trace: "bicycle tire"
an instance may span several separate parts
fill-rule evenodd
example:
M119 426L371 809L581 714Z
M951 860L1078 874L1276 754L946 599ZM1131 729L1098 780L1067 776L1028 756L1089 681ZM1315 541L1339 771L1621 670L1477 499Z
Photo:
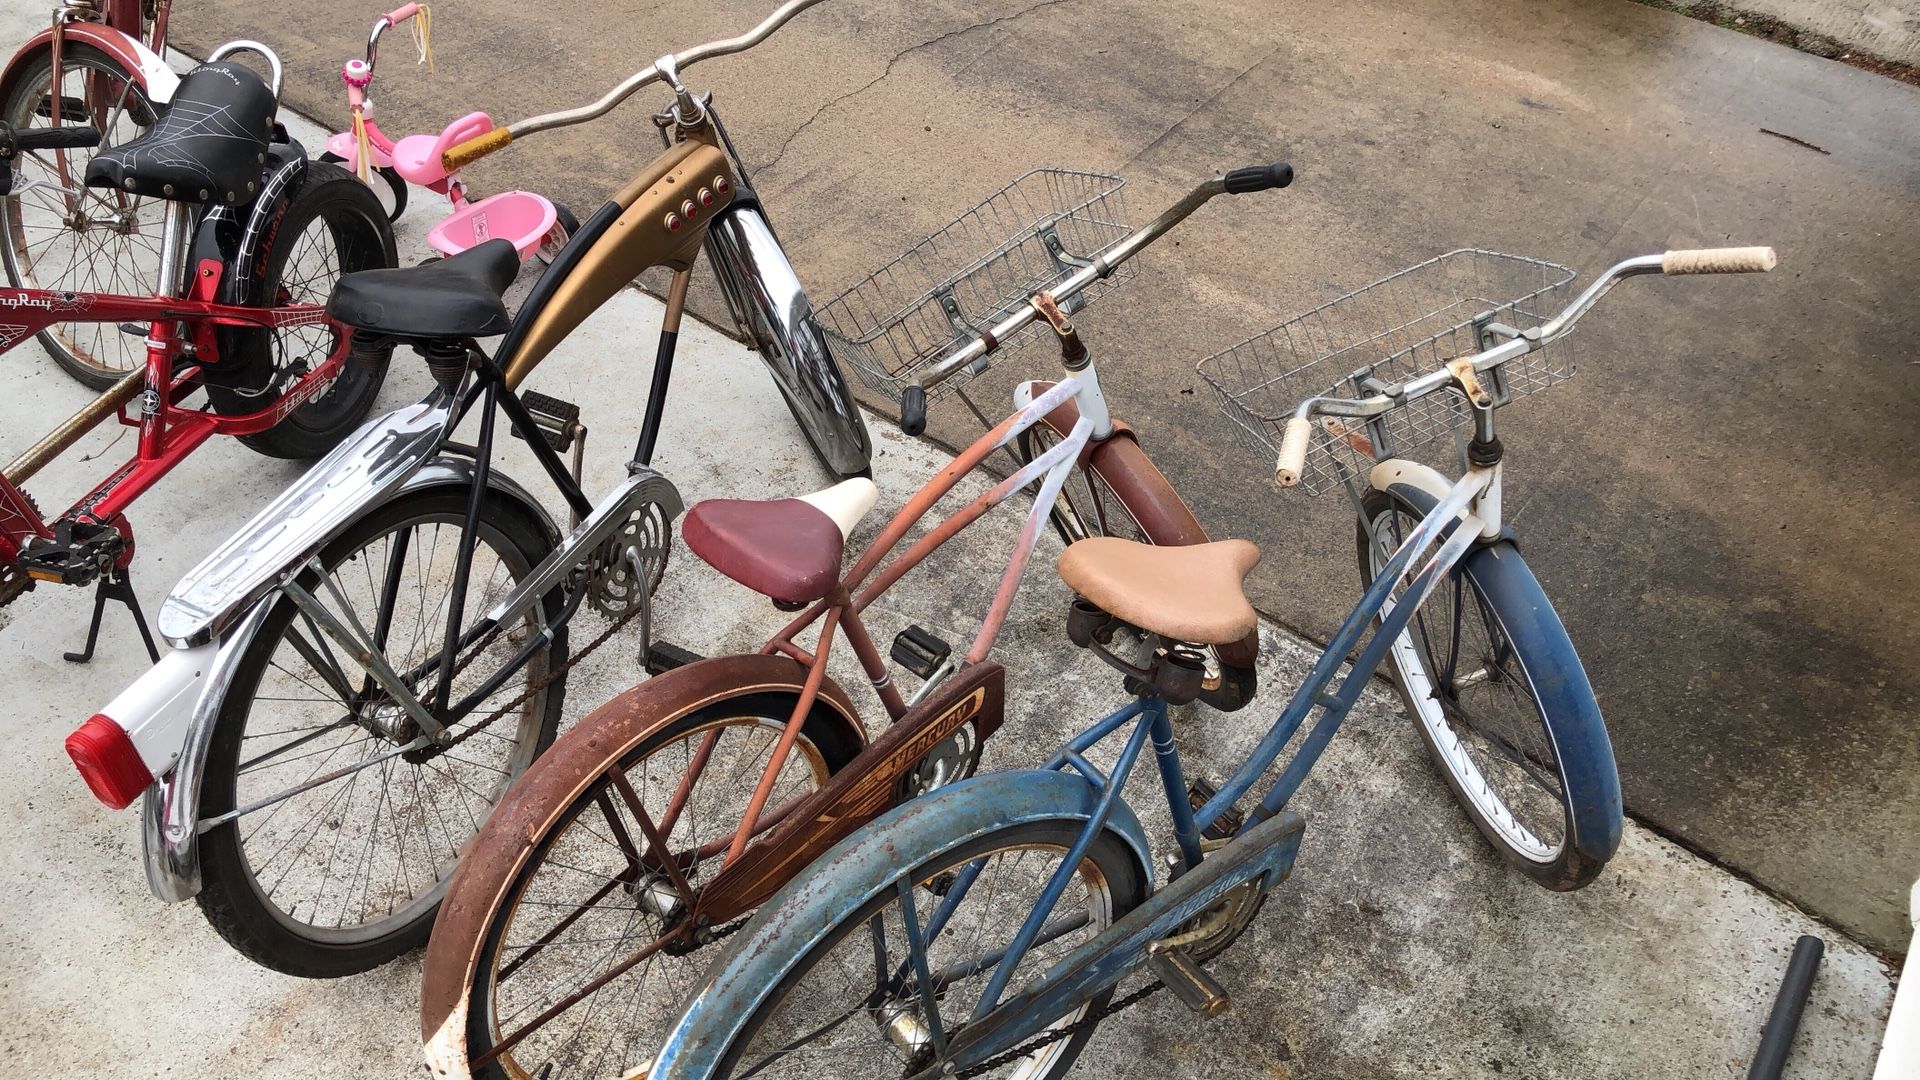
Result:
M409 192L407 183L394 168L376 166L374 170L385 183L390 193L391 205L382 201L389 222L397 222L404 213L408 203ZM323 151L315 160L339 166L350 173L351 169L346 168L347 159L330 151Z
M1163 473L1130 435L1117 434L1095 448L1066 483L1049 517L1064 545L1092 535L1109 535L1164 546L1209 543L1208 535ZM1218 684L1203 689L1198 700L1226 713L1244 708L1257 694L1258 627L1241 640L1230 645L1205 647L1219 673ZM1017 442L1020 457L1029 464L1064 434L1051 416L1019 434ZM1127 515L1123 522L1103 508L1108 499Z
M397 260L391 228L375 195L351 173L325 162L314 161L279 215L277 223L258 256L259 293L252 303L265 307L289 303L325 303L339 279L347 273L393 266ZM226 327L215 330L220 361L204 374L209 405L223 415L243 415L267 408L293 378L325 360L338 341L334 329L324 325L280 330ZM358 427L372 409L384 380L393 347L389 344L377 349L355 348L331 386L264 431L237 437L247 447L268 457L302 460L320 457ZM289 273L301 256L317 257L319 267L290 282ZM316 225L326 236L313 240Z
M84 188L82 206L97 204L106 218L123 217L133 225L117 239L90 246L75 240L70 252L59 243L61 232L84 236L69 219L59 226L29 223L25 197L17 194L0 199L0 262L11 287L102 291L132 295L150 294L158 280L159 201ZM64 371L90 389L103 390L145 363L146 351L141 337L125 335L111 323L57 323L38 332L35 337ZM116 58L82 41L63 43L63 84L76 70L118 80L125 88L129 105L109 122L100 147L121 143L150 128L158 114L140 83ZM41 99L50 99L53 68L50 48L26 63L14 74L0 107L0 119L20 128L38 126ZM40 152L64 163L71 179L77 182L97 148ZM33 248L43 246L48 268L30 256ZM93 80L84 76L83 100L90 94ZM135 257L135 252L153 255L149 265ZM150 237L155 246L149 250L138 241ZM49 192L39 191L36 199L50 199ZM115 211L109 205L125 200Z
M1383 662L1440 773L1469 819L1506 861L1549 890L1569 891L1591 883L1617 848L1623 825L1616 765L1599 707L1562 623L1514 545L1504 539L1471 551L1431 595ZM1412 522L1420 520L1435 504L1425 493L1398 487L1366 492L1356 533L1361 575L1370 584ZM1492 732L1494 707L1462 704L1465 692L1499 685L1525 695L1542 737L1518 747L1514 731ZM1559 841L1543 835L1551 815L1529 783L1559 803ZM1463 643L1476 650L1480 668L1459 674ZM1409 524L1377 541L1388 515L1404 516ZM1515 810L1516 798L1495 789L1510 781L1525 797L1529 809ZM1520 719L1503 727L1531 732L1525 708L1514 707ZM1536 770L1550 770L1560 793L1553 793ZM1459 613L1463 597L1474 601L1465 618ZM1483 632L1476 637L1464 624L1477 621ZM1433 652L1438 637L1448 641L1441 655ZM1446 693L1433 689L1443 682L1452 688ZM1455 672L1443 681L1434 672Z
M1067 849L1087 826L1085 818L1066 815L992 827L957 837L941 814L924 812L907 819L899 810L865 827L789 883L735 939L714 965L708 980L717 982L742 967L752 968L748 982L769 988L751 1015L715 1056L717 1068L701 1080L716 1080L738 1069L756 1037L789 1001L819 1002L820 994L798 995L810 971L895 903L899 881L912 882L921 912L938 904L927 889L956 867L1011 849ZM1083 862L1106 888L1105 911L1081 928L1096 933L1145 901L1151 889L1138 855L1118 833L1106 828L1092 843ZM1081 1018L1095 1016L1110 1002L1116 988L1111 986L1080 1009L1048 1026L1084 1025L1018 1062L1028 1080L1053 1080L1068 1073L1098 1024ZM872 876L860 877L839 855L861 843L883 840L895 858ZM869 898L843 917L822 916L813 900L844 896ZM672 1038L674 1045L701 1045L711 1038L684 1020ZM977 926L998 925L1010 936L1024 914L1016 909L997 922L991 913L976 918ZM667 1064L663 1075L686 1080L697 1073ZM947 1001L969 1002L978 988L942 995ZM997 882L987 891L987 902L1009 895ZM989 953L1001 940L991 936L979 950ZM925 798L952 798L958 787ZM1031 953L1036 972L1045 968ZM855 1016L850 1025L871 1023Z
M299 838L292 834L257 867L248 856L248 841L284 807L310 804L300 797L208 830L201 839L202 889L197 898L208 921L237 951L269 969L307 978L331 978L369 971L424 943L448 879L436 861L434 885L408 898L401 917L326 928L300 921L298 897L288 911L273 896L296 872L291 864L271 888L260 881L260 872ZM249 720L258 712L278 718L299 706L256 698L269 667L281 667L293 685L314 683L275 660L296 614L292 601L281 599L245 649L215 725L198 815L202 820L234 810L241 781L243 744L277 734L271 731L249 734ZM329 574L341 573L350 561L402 527L444 523L463 531L469 493L460 489L437 489L402 496L370 510L324 549L320 557ZM450 864L465 847L443 804L452 803L471 821L477 808L483 822L489 806L475 807L461 791L449 790L446 777L468 794L485 796L458 776L456 750L449 748L447 762L391 760L416 766L413 793L445 796L415 799L422 833L418 849ZM481 548L495 552L516 581L553 549L547 531L520 508L490 495L482 510ZM553 741L562 708L564 679L540 689L521 709L511 747L504 750L500 768L482 767L479 773L497 787L493 800ZM329 829L333 837L308 919L328 904L327 883L339 842L353 826L353 795L344 778L316 791L333 791L319 811L333 815ZM566 663L566 628L562 625L523 670L529 682ZM401 811L391 799L376 805L371 830L377 832L379 806L392 807L393 839L403 875L411 828L402 836ZM417 620L415 642L429 655L438 651L444 615ZM469 609L491 603L501 584L491 573L470 582ZM509 679L469 720L477 721L493 703L510 701L521 684ZM376 736L365 750L351 750L344 761L320 758L337 766L370 756L382 741ZM557 588L542 599L547 620L558 616L563 600ZM375 837L367 841L367 905L371 898ZM389 649L390 662L403 671L419 658ZM257 764L280 751L249 745ZM511 711L488 732L514 731ZM350 878L339 905L349 911L355 878ZM484 743L457 749L470 757L488 753ZM435 561L430 552L420 579L432 580ZM487 673L468 669L461 677L475 683ZM435 846L432 831L437 822L447 843ZM343 791L348 792L345 810L330 809ZM420 566L418 542L404 554ZM326 595L309 576L307 587L326 602ZM276 789L288 783L283 775L265 786ZM363 703L350 707L356 718L369 708ZM412 594L401 592L395 603L409 601ZM271 720L267 727L284 726L285 720ZM265 850L275 835L258 845Z
M427 972L456 966L466 973L458 990L461 1007L449 1014L465 1016L464 1039L453 1053L461 1059L455 1068L480 1080L541 1076L549 1080L574 1078L563 1058L525 1064L526 1050L538 1052L547 1045L534 1033L483 1066L471 1065L503 1037L496 1017L504 1010L526 1017L536 1005L510 1010L501 986L546 948L555 948L582 982L595 974L576 953L568 953L574 933L598 934L607 928L598 918L597 905L622 898L619 894L594 896L578 910L592 913L562 923L531 947L508 940L535 892L557 918L566 887L593 865L593 842L611 844L589 821L595 810L616 816L620 796L610 776L613 769L628 777L643 801L650 789L644 771L636 784L630 775L703 733L753 727L776 737L790 715L797 696L789 691L737 692L687 713L651 731L601 766L587 783L566 785L574 794L564 806L543 808L539 830L521 828L516 814L502 814L500 827L484 829L474 844L474 866L490 862L480 853L504 844L523 854L504 889L495 880L476 873L461 873L448 894L447 911L485 911L483 919L443 919L430 942ZM813 764L814 780L821 781L842 769L862 749L850 730L818 707L803 723L795 749ZM684 978L668 986L659 1003L669 1010L700 975L708 952L698 948L661 966L675 966ZM535 764L515 799L524 804L538 796L543 763L565 772L570 763L553 756ZM587 1034L586 1020L577 1028L565 1026L571 1015L564 1011L556 1017L570 1034L556 1054L579 1050ZM538 990L564 991L540 964L524 975ZM598 738L594 716L569 733L570 741ZM641 990L625 975L607 985L616 994ZM597 990L580 1002L588 1021L599 1006ZM722 820L711 840L730 835L737 822L737 809L732 820ZM543 881L542 872L550 863L569 876ZM703 796L691 795L679 819L684 822ZM742 773L749 791L760 774L757 766ZM702 866L698 859L683 871L697 883ZM636 1062L622 1058L613 1063L612 1073L622 1073ZM624 821L629 836L642 836L636 822ZM423 1015L437 995L423 990ZM636 1019L618 1031L622 1039L640 1022ZM604 950L610 963L620 951L617 944ZM503 967L502 956L517 946L520 951ZM601 1047L591 1062L597 1065L610 1047ZM654 970L651 962L638 976L644 979ZM702 835L697 822L689 830L696 839ZM618 1016L640 1011L637 1006L619 1011ZM714 761L724 752L716 745Z

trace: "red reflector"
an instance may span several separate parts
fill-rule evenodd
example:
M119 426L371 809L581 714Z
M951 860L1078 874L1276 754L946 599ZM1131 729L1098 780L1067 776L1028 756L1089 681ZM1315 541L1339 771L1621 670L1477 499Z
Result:
M104 715L96 714L65 739L66 750L89 788L100 801L114 809L124 809L143 793L153 779L137 750L120 726Z

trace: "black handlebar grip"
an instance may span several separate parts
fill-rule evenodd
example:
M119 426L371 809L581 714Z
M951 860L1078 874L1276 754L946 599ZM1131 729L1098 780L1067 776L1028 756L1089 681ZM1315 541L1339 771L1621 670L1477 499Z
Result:
M918 437L924 433L926 425L926 394L924 388L918 385L913 385L904 390L901 397L901 429L907 436Z
M101 142L101 133L92 127L83 125L72 125L55 128L43 128L15 131L15 144L20 151L92 148Z
M1253 166L1233 170L1225 176L1225 192L1233 194L1250 193L1289 186L1293 179L1293 169L1289 163L1277 162L1266 166Z

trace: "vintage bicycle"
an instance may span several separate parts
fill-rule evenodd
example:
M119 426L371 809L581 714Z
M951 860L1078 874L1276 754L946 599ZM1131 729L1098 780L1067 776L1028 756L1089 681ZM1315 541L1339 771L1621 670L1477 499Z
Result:
M1495 427L1496 408L1572 373L1552 363L1554 347L1614 284L1631 275L1758 272L1775 265L1771 248L1671 251L1617 263L1557 314L1543 305L1561 268L1486 252L1459 252L1383 282L1203 363L1202 369L1248 437L1265 449L1278 432L1277 483L1322 488L1347 453L1367 462L1357 540L1366 591L1261 743L1218 789L1186 779L1167 710L1196 692L1199 645L1236 633L1249 613L1241 584L1258 551L1244 541L1169 550L1098 537L1065 550L1058 571L1074 592L1067 635L1124 674L1130 701L1070 740L1042 769L986 774L901 805L846 839L790 882L728 941L646 1074L656 1080L729 1076L959 1077L1064 1075L1100 1021L1164 985L1200 1015L1218 1015L1231 999L1200 963L1232 944L1292 867L1305 822L1288 804L1383 660L1466 813L1507 860L1547 888L1569 890L1590 882L1620 842L1619 783L1605 727L1577 654L1501 520L1503 446ZM1172 823L1167 880L1156 889L1150 839L1120 793L1149 743ZM1458 423L1470 430L1461 479L1393 455ZM1242 806L1311 716L1315 721L1257 804ZM1483 287L1488 267L1529 282L1517 299ZM1144 664L1116 653L1112 643L1137 633L1151 643ZM1115 1002L1120 980L1144 968L1155 980ZM1088 756L1110 738L1119 745L1105 770ZM1343 676L1343 659L1366 641Z
M549 262L580 224L570 211L539 194L517 189L470 201L466 185L457 172L443 167L445 151L492 131L496 125L484 111L465 114L438 133L407 136L396 141L383 131L375 118L371 87L377 69L380 38L389 30L411 24L423 63L432 64L430 39L431 11L429 5L411 2L375 18L369 35L364 59L349 60L340 71L352 118L351 128L330 137L321 159L339 162L370 185L377 175L385 189L389 216L396 221L407 205L410 183L447 196L453 211L427 233L427 244L443 256L456 254L494 237L512 241L523 260L538 255Z
M1117 180L1054 170L1026 176L1002 194L1033 213L966 213L963 223L998 216L1010 231L982 239L988 258L961 246L948 252L962 273L932 275L945 286L908 290L918 301L865 325L875 343L893 328L938 325L922 353L894 352L908 433L924 429L928 392L951 388L1031 330L1049 325L1062 347L1064 379L1022 386L1017 408L928 480L842 575L845 541L877 499L868 479L788 500L705 500L688 511L682 534L692 552L740 584L799 614L757 653L684 662L606 703L574 728L527 772L482 829L455 876L430 942L422 991L422 1031L437 1076L584 1077L636 1074L725 933L819 852L893 804L970 776L1004 712L1004 669L989 657L1033 550L1062 491L1107 473L1122 510L1154 536L1181 535L1204 552L1205 533L1158 469L1127 470L1141 452L1133 434L1110 414L1093 359L1063 312L1215 195L1285 187L1292 171L1285 164L1245 168L1208 181L1142 229L1125 231L1112 196ZM973 642L962 655L918 624L902 629L883 658L862 613L994 507L1038 487ZM1056 430L1036 456L909 542L909 534L985 460L1038 430ZM873 736L828 668L837 638L845 638L885 715ZM1227 649L1247 640L1255 624L1249 607L1242 626L1210 643ZM948 326L954 297L991 301ZM826 306L862 308L868 282ZM920 682L910 698L895 681L888 660ZM1208 659L1199 657L1193 696L1206 692ZM897 285L902 264L893 263L878 280ZM1216 675L1214 689L1232 694L1239 682ZM1039 188L1058 201L1027 200Z
M164 60L171 0L65 0L54 8L49 26L22 44L0 72L0 121L22 131L43 127L90 127L102 137L98 142L46 146L12 160L13 172L24 182L0 199L0 262L8 287L137 294L154 288L163 263L164 200L138 192L91 187L82 183L95 145L119 146L151 127L180 81ZM111 324L59 319L37 330L40 342L65 371L88 387L103 390L144 365L145 350L138 338L118 333Z
M673 99L658 121L667 145L585 223L510 317L500 297L521 266L514 245L498 238L426 265L345 276L326 310L368 343L404 344L424 361L436 383L425 399L366 424L183 577L159 611L155 626L172 647L151 670L81 727L98 746L88 778L97 797L119 808L144 795L148 883L164 901L196 899L217 931L255 962L292 974L323 978L371 969L424 942L453 866L501 793L553 739L560 716L571 619L588 603L610 623L574 660L636 623L646 648L651 593L661 578L681 500L670 480L651 468L693 265L704 250L726 296L826 470L842 477L869 473L870 438L809 304L709 100L680 81L693 64L750 49L816 0L789 0L748 33L663 56L588 106L520 121L449 150L442 164L449 172L518 138L599 118L640 89L664 82ZM642 272L658 265L673 271L639 437L624 480L595 502L579 486L585 434L577 406L520 387L571 330ZM573 514L570 532L495 462L503 416ZM465 417L478 421L473 442L454 439ZM501 337L490 355L476 339Z
M321 306L340 274L394 264L394 239L378 204L343 171L309 161L299 146L275 134L276 88L226 57L262 47L236 41L184 78L173 102L145 135L92 156L83 177L88 188L152 199L163 206L161 275L152 294L0 288L0 349L9 349L56 324L98 324L142 344L145 363L0 469L0 604L10 603L42 582L97 587L85 647L66 659L85 663L94 653L106 603L119 600L131 610L150 654L157 655L128 578L136 542L125 512L135 499L213 435L232 436L270 457L316 457L356 427L370 409L384 376L386 350L368 347L349 360L351 339ZM68 509L49 520L22 488L38 471L111 416L140 433L132 457ZM15 128L0 122L0 190L19 195L53 182L15 174L17 162L54 149L96 145L100 132L81 124Z

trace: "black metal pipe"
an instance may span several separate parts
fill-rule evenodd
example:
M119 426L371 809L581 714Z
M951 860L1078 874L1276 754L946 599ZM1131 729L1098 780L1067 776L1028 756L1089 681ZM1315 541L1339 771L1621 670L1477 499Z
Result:
M1778 1080L1791 1049L1824 949L1824 942L1818 937L1803 934L1797 941L1790 957L1783 980L1748 1073L1749 1080Z

